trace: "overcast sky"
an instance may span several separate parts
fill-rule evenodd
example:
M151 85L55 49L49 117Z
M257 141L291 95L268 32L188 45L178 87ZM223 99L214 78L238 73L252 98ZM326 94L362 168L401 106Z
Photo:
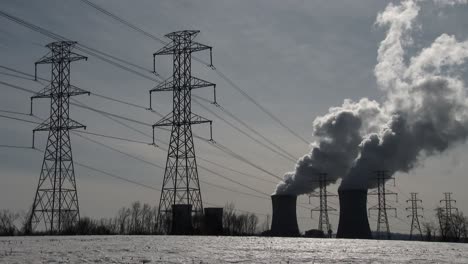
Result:
M176 0L104 1L92 0L97 4L151 33L160 37L172 31L187 29L201 30L198 42L213 46L213 62L216 67L302 137L312 142L312 123L314 118L327 112L329 107L341 105L345 98L357 99L365 97L379 101L382 95L377 88L373 73L379 43L386 32L374 25L377 13L385 8L388 1L183 1ZM151 69L153 52L161 48L161 44L117 22L78 0L63 1L57 0L32 1L20 0L2 0L0 6L1 10L88 46ZM399 208L399 218L406 221L405 202L410 192L418 192L425 208L426 221L433 218L435 208L445 192L452 192L459 208L468 214L468 176L468 152L465 144L427 160L410 173L396 175L396 187L390 187L400 193L398 203L391 202ZM115 179L76 165L75 173L77 179L81 216L112 217L119 208L137 200L155 205L159 203L159 192ZM148 107L148 91L157 84L90 56L88 60L72 64L72 83L84 89ZM1 147L0 152L0 207L24 211L32 204L44 153L32 150ZM309 151L309 147L262 112L213 71L199 63L193 63L194 75L217 84L218 103L298 158ZM164 171L72 135L73 160L160 189ZM0 17L0 65L34 73L34 62L47 53L46 44L53 40ZM440 8L424 2L418 22L420 28L413 34L415 44L408 55L413 55L444 32L463 40L468 38L468 6L461 6ZM195 104L192 111L214 120L214 139L279 177L294 168L294 163L279 156L250 140ZM195 140L197 156L267 179L263 181L226 171L201 160L197 163L268 194L273 193L277 180L253 167L234 159L203 141ZM221 205L233 201L239 209L257 212L263 222L265 214L271 214L270 200L256 198L216 188L201 183L204 202ZM87 125L87 131L148 142L152 140L89 110L72 107L72 118ZM75 97L80 102L105 111L154 124L160 117L145 110L109 101L92 95ZM0 118L0 144L31 146L32 128L36 125ZM161 165L165 164L166 152L144 144L129 143L89 136L103 143ZM0 111L28 112L30 94L0 85ZM256 194L248 189L200 170L201 180L245 192ZM159 113L171 112L170 94L155 94L152 105ZM0 74L0 80L38 91L43 86L39 83ZM310 212L303 208L297 208L301 230L316 228L317 218L310 220ZM156 69L165 77L172 73L170 57L157 58ZM36 101L35 114L40 117L48 116L49 100ZM409 227L402 220L390 218L394 231L408 231ZM47 136L46 132L38 134L37 146L43 150ZM39 75L49 79L50 66L40 66ZM208 136L208 127L196 127L195 132L201 136ZM151 127L132 124L137 129L151 135ZM168 143L169 134L157 132L157 138ZM210 99L210 89L195 93ZM31 117L2 112L0 114L35 120ZM221 111L206 103L207 107L226 118ZM308 203L308 197L300 197L300 203ZM337 218L332 216L332 225L337 227ZM201 52L197 57L207 59L207 54ZM329 203L337 208L336 198ZM375 221L371 219L371 227L375 229ZM0 73L10 73L0 68Z

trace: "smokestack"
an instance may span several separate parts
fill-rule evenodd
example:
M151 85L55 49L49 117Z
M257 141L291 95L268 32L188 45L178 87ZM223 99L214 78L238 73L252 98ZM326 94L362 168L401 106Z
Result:
M297 221L296 210L296 206L297 196L291 195L271 195L273 212L272 218L271 233L272 236L299 236L299 230Z
M172 227L171 234L174 235L187 235L192 234L193 230L192 221L192 206L188 204L174 204L176 205L172 205Z
M336 237L339 238L364 239L371 239L372 237L368 220L367 207L367 190L361 190L351 189L345 190L339 189L340 215L338 229Z
M207 235L222 235L223 231L223 208L205 208L204 211L205 215L204 216L204 233Z

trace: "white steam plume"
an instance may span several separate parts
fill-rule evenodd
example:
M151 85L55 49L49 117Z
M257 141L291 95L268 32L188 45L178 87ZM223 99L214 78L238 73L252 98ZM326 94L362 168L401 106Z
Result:
M347 99L341 107L332 107L325 116L316 118L314 122L314 134L319 140L313 143L311 152L299 160L294 171L284 176L284 181L277 186L276 194L304 194L312 191L318 186L315 182L317 173L326 172L331 182L343 177L341 188L356 189L374 188L372 179L374 170L387 170L390 176L398 171L407 172L428 156L443 152L455 144L464 141L468 136L468 100L463 82L457 70L468 60L468 41L458 42L454 36L442 34L428 47L412 58L405 60L405 48L412 44L411 32L420 9L416 1L407 0L397 5L389 4L384 11L377 16L376 25L389 28L378 50L377 64L374 71L378 85L386 94L382 104L364 98L355 103ZM451 1L446 3L457 3L461 1Z

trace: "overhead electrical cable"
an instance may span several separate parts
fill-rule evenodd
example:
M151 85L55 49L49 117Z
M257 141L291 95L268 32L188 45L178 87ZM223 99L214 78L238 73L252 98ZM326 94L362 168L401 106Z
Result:
M249 138L258 144L266 148L276 154L288 160L289 161L296 162L296 160L291 158L292 157L287 156L271 147L255 138L239 128L216 113L196 100L194 97L192 100L194 102L202 108L204 109L224 122L232 128Z
M235 83L228 77L222 72L214 67L210 64L203 61L195 57L194 56L194 60L195 60L213 69L217 74L220 77L224 80L240 93L263 112L298 139L308 145L309 142L293 130L283 122L275 115L267 109ZM115 14L108 11L102 7L87 0L80 0L84 3L94 8L104 14L139 32L152 39L157 41L164 45L168 44L160 38L138 27L126 20Z
M82 44L78 43L76 48L81 51L89 55L93 56L122 69L135 74L152 81L157 82L161 81L150 76L143 74L124 65L119 63L123 63L139 69L145 69L146 72L149 72L145 68L137 65L126 60L118 58L115 56L103 52ZM53 39L57 41L70 41L69 39L38 26L28 22L22 19L7 13L3 11L0 11L0 15L9 20L32 30ZM120 61L118 63L112 60Z

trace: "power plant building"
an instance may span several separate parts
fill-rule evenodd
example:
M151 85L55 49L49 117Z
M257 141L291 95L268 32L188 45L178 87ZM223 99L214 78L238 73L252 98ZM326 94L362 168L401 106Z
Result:
M207 235L222 235L223 233L223 208L216 208L212 207L214 208L204 208L204 216L203 229L203 233Z
M172 205L172 223L171 234L174 235L189 235L193 233L192 216L192 206L188 204L174 204L176 205Z

